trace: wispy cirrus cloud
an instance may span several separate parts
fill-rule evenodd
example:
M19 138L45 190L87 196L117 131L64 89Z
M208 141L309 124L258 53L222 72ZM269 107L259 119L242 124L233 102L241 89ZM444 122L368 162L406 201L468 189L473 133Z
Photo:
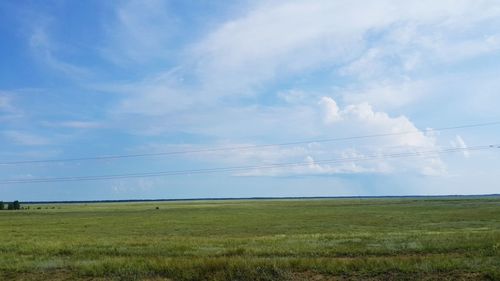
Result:
M194 46L193 53L199 62L196 70L204 84L221 91L242 90L244 86L257 86L272 79L325 67L349 65L364 62L355 72L362 75L368 71L366 64L370 61L373 68L380 69L379 73L387 75L387 67L395 68L396 72L414 69L411 65L416 64L420 54L432 53L436 57L444 57L445 53L456 60L496 50L495 35L489 36L491 32L487 30L475 36L478 41L471 44L470 35L465 38L460 35L474 30L474 26L497 21L498 3L490 1L481 1L477 3L466 1L447 1L436 3L429 1L421 1L417 3L405 3L387 0L367 3L358 1L299 1L258 4L244 16L224 23ZM453 46L456 51L451 54L442 51ZM462 28L467 28L465 32L460 32ZM445 36L451 32L455 36ZM434 46L430 42L440 42ZM492 12L484 13L485 8Z
M69 120L69 121L47 122L42 123L44 126L60 128L77 129L96 129L103 128L106 126L102 122L94 121Z
M76 2L16 2L5 6L14 16L0 21L7 28L0 36L8 52L0 87L4 89L43 89L37 92L26 91L13 95L0 93L0 143L8 149L3 160L57 158L199 149L216 146L246 146L307 140L301 144L263 149L191 154L142 159L77 163L52 170L41 166L28 170L35 176L56 176L136 172L302 162L303 166L268 169L254 169L210 177L182 177L148 181L146 189L138 188L141 182L124 180L119 183L75 183L79 191L47 186L59 192L60 197L102 198L107 196L154 197L174 196L172 190L165 191L164 186L178 186L177 196L264 194L289 194L290 184L295 186L296 194L337 195L337 185L342 184L343 195L357 188L364 189L364 194L425 193L473 193L496 190L498 156L490 152L471 152L467 160L460 155L439 155L401 159L382 158L366 161L320 162L325 159L343 159L491 143L498 141L498 131L487 127L440 133L421 129L492 121L500 118L497 106L498 88L500 4L497 0L467 0L419 1L377 0L373 1L349 0L236 1L228 3L156 0L144 1L124 0L111 2L94 1ZM310 140L399 132L416 133L342 142L315 142ZM27 174L24 166L2 171L4 176ZM243 192L241 186L253 186ZM31 151L41 154L22 154Z
M249 6L247 13L222 23L206 35L188 46L174 72L170 69L148 76L162 79L148 78L128 85L132 92L141 93L130 95L121 102L121 110L147 115L154 112L154 115L190 108L194 103L218 103L222 100L236 100L256 96L273 95L265 89L277 81L293 79L294 75L307 76L317 71L330 72L333 77L339 74L347 79L356 78L357 89L348 83L340 89L346 103L367 101L387 109L405 106L425 97L433 82L422 78L418 71L437 64L446 64L452 59L458 61L494 52L497 48L495 31L486 29L476 34L470 35L486 24L494 24L498 18L498 3L490 1L471 2L467 1L448 1L437 3L423 2L407 4L396 1L384 0L367 3L355 1L300 1L267 3L259 2ZM148 24L149 20L137 17L139 27ZM149 54L148 47L138 45L137 49ZM141 34L149 38L162 38L147 33ZM137 3L131 2L123 7L132 7ZM169 26L165 21L160 26ZM154 7L148 4L142 8Z
M389 0L371 1L320 1L247 2L246 11L214 25L206 33L189 41L174 42L179 36L179 24L170 2L162 1L126 1L113 4L112 17L105 20L105 40L95 43L100 51L99 63L108 63L135 69L133 75L102 81L92 78L85 81L87 89L112 95L112 101L104 110L104 121L58 121L50 124L59 128L96 129L105 124L128 134L151 137L182 134L213 140L225 140L232 143L273 142L277 140L302 139L337 136L341 132L346 135L356 135L417 130L416 117L400 113L434 95L445 96L446 88L442 74L434 70L495 53L498 49L498 30L484 27L499 22L500 6L496 1L444 1L437 3L428 0L412 3ZM421 131L416 135L395 137L385 141L376 141L361 149L341 146L332 151L320 146L298 150L240 156L241 164L248 160L267 163L271 161L309 161L311 165L295 172L301 174L373 173L411 169L425 175L442 174L445 168L440 157L415 162L410 165L398 165L382 161L372 164L348 163L341 167L318 164L317 160L327 156L341 157L346 154L361 155L394 151L394 147L401 149L438 148L437 139ZM67 74L80 75L80 66L67 63L57 55L62 45L51 39L48 25L43 25L31 34L31 46L48 65ZM213 164L224 163L225 159L213 157ZM462 83L457 79L447 79L445 84Z
M17 106L15 104L12 92L4 91L0 91L0 120L5 122L19 119L23 117L24 115L21 109Z
M179 29L175 13L171 11L170 6L168 1L158 0L148 0L144 1L132 0L130 1L125 1L112 9L111 17L106 23L105 27L108 37L101 50L104 59L122 65L129 65L134 63L141 64L149 63L153 60L165 60L172 57L172 49L175 42L175 35L178 35Z
M32 31L29 40L29 45L34 55L34 57L49 67L70 77L78 80L91 76L91 71L81 66L67 62L59 57L58 53L64 52L65 47L60 44L59 41L52 39L50 36L49 28L51 20L47 19L43 19L34 26L32 26Z
M16 110L12 104L11 98L5 93L0 91L0 112L5 112L3 113L12 112Z
M29 132L14 130L8 130L2 132L3 137L7 139L11 142L17 145L30 146L42 146L51 144L51 142L48 138L34 134Z

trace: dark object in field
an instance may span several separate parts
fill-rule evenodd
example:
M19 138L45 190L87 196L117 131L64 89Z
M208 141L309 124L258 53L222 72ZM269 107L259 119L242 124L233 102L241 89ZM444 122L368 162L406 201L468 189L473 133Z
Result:
M21 208L19 201L15 200L17 201L11 202L13 203L8 203L7 209L10 210L20 210Z
M154 209L158 210L160 208L158 206Z

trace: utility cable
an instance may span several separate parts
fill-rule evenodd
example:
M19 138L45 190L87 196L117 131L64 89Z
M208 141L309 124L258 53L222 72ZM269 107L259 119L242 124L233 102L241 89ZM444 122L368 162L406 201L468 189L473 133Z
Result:
M428 157L435 156L443 154L470 151L491 150L489 149L500 148L500 145L482 145L480 146L473 146L461 148L451 148L436 150L406 152L387 154L373 154L364 156L343 158L332 159L302 162L279 163L263 165L256 165L224 167L212 168L155 172L118 174L94 176L52 177L54 178L32 178L5 180L0 180L0 184L44 183L60 182L90 181L120 179L155 177L194 174L225 172L233 172L250 170L280 168L307 166L314 164L332 164L348 162L354 162L372 160L411 157L419 157L417 156Z
M60 163L81 161L104 160L159 156L164 156L186 154L227 151L248 150L273 147L287 146L312 143L322 143L343 141L374 138L381 137L395 136L411 134L422 133L420 130L414 130L412 131L407 131L391 133L387 133L364 135L344 137L299 141L268 144L241 146L235 146L217 147L201 149L160 152L156 153L125 154L119 155L110 155L94 156L70 158L35 160L6 161L0 162L0 166L13 165L18 165L42 163ZM500 125L500 121L497 122L481 123L431 129L425 130L428 132L436 132L453 130Z

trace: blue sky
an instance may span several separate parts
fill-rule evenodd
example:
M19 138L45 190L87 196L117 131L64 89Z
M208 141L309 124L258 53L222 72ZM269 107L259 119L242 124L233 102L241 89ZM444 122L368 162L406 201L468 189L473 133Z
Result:
M0 9L0 162L162 152L241 146L413 131L418 133L327 143L312 142L289 146L110 160L0 165L1 180L119 174L299 162L308 162L306 166L248 170L235 172L99 181L0 185L0 200L69 200L212 197L446 194L476 194L499 193L500 167L499 149L422 157L345 162L334 164L317 162L323 160L423 151L500 143L500 125L437 132L435 128L499 121L500 2L487 0L407 1L386 0L370 1L325 0L307 1L1 1Z

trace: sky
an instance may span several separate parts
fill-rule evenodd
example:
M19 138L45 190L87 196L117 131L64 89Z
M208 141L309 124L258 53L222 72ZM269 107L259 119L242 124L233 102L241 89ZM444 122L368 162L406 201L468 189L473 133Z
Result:
M500 124L439 131L443 128L500 121L500 1L493 0L402 1L398 0L218 1L198 0L48 1L8 0L0 3L0 164L0 200L84 200L229 197L342 196L469 194L500 193L500 148L413 157L390 158L386 155L500 144ZM250 169L222 172L104 180L26 183L8 183L13 180L116 175L243 166L254 166ZM42 162L46 160L118 155L128 155L255 146L261 146L251 149L226 149L191 153L112 159ZM324 142L318 140L383 134L391 135ZM268 166L280 163L303 163L296 166ZM262 145L294 142L298 144L275 146ZM6 164L11 162L40 161L33 163ZM358 159L377 155L367 162Z

